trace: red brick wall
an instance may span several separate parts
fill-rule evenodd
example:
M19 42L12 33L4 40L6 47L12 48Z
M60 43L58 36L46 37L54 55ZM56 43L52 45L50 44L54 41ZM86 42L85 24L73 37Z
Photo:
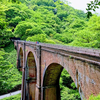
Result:
M58 79L59 79L62 68L65 68L71 76L77 87L82 98L84 98L88 99L88 97L92 94L96 95L99 94L100 90L100 67L97 62L97 65L95 62L95 64L90 60L99 61L99 59L97 57L96 59L89 57L91 56L84 55L86 56L80 54L68 52L67 49L65 52L63 49L61 50L57 48L51 48L41 45L41 54L39 54L39 49L36 47L39 45L25 45L25 54L22 55L24 56L25 57L25 61L28 62L29 70L29 77L35 77L36 79L36 81L32 82L29 83L30 91L29 90L30 97L31 95L33 99L32 100L53 100L58 100L58 98L60 92L56 92L59 91L59 83ZM23 44L21 43L19 43L17 48L17 52L18 56L23 54L19 52L21 47L23 51ZM79 52L87 52L83 50ZM23 70L23 74L24 72L26 70ZM98 56L97 53L96 56ZM22 60L21 63L23 63ZM34 66L33 67L33 68L30 67ZM22 86L24 84L23 82ZM74 50L73 48L72 50ZM16 43L15 44L16 46ZM30 52L32 53L29 53ZM83 59L84 58L86 59ZM37 67L34 67L35 66Z

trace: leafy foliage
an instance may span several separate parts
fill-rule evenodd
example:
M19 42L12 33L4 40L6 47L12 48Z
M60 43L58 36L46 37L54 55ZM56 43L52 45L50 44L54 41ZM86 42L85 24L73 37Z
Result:
M100 15L99 17L95 15L93 16L92 16L87 24L88 25L87 28L84 29L79 31L74 34L75 39L74 40L70 45L74 46L89 47L96 48L100 48L100 38L99 37L100 33L99 29L100 31L99 19L100 21Z
M7 73L9 68L10 69L14 66L9 62L4 60L4 59L3 55L7 55L4 51L0 51L0 93L2 93L9 89L11 86L11 84L10 86L6 80L10 79L9 78L8 73ZM8 89L5 89L6 88Z
M0 52L0 94L7 93L7 91L12 89L13 88L17 85L21 84L21 76L16 68L17 67L13 67L17 64L15 63L16 61L16 52L14 49L12 52L10 51L12 53L8 53L1 49ZM9 47L10 48L13 47L12 45ZM8 51L7 48L8 49L7 47L6 49L6 51Z
M88 18L93 15L92 14L91 10L95 11L98 7L99 9L100 3L100 1L98 0L93 0L95 1L91 1L91 3L87 3L87 7L89 8L86 8L87 12L87 16Z
M49 43L54 44L56 43L52 40L48 40L46 37L46 34L37 34L39 35L35 35L31 37L29 37L28 36L27 41L31 41L35 42L36 41L44 43Z
M68 72L64 69L63 70L60 77L60 82L61 96L61 100L81 100L78 90L76 88L75 84L72 79Z
M22 39L27 39L24 37L27 29L32 29L32 24L27 22L22 22L17 25L15 30L14 33L16 37L22 37Z
M99 100L100 98L100 94L96 96L92 95L89 97L89 100Z
M19 37L24 40L37 42L35 41L37 41L45 43L60 44L65 44L75 46L89 47L96 48L100 48L100 16L96 16L96 15L93 16L89 19L86 18L86 14L83 11L74 9L67 4L60 0L0 0L0 48L2 47L6 50L5 51L0 49L0 60L1 65L0 74L0 83L0 93L3 93L19 84L21 84L21 76L19 72L17 71L16 66L16 52L11 44L10 39L12 37ZM71 99L72 100L80 100L80 99L79 95L71 78L69 74L65 72L64 71L61 75L60 83L61 91L61 97L63 100L67 100L67 98ZM91 10L89 13L89 10L93 9L98 8L99 3L98 3L95 8L95 2L99 2L96 0L90 4L88 4L89 9L86 10L88 10L88 14L89 16L91 14Z

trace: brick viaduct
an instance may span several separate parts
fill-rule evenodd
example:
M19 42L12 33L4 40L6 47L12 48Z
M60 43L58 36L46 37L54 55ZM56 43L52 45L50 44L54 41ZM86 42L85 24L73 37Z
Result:
M83 100L84 98L87 99L92 94L96 95L99 94L100 90L100 50L84 48L72 47L67 46L63 46L48 44L41 43L37 44L33 42L24 41L18 40L14 40L14 44L17 51L17 67L21 72L22 70L22 96L21 100L61 100L60 96L59 79L61 73L64 67L66 69L72 78L75 83L78 90L82 99Z

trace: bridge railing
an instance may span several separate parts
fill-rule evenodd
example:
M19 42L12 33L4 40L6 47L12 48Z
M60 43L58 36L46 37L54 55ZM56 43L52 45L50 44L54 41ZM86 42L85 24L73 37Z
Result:
M60 45L55 44L57 45L54 44L42 43L37 44L36 42L25 41L21 40L12 40L12 41L20 43L26 43L28 46L28 44L31 45L41 45L41 46L55 49L66 50L67 51L79 53L84 54L89 54L95 56L100 57L100 49L89 48L77 47L70 46Z
M76 47L61 45L49 44L45 43L41 43L37 44L36 42L25 41L19 40L11 40L14 42L23 44L24 42L26 46L30 45L29 46L35 45L36 46L41 46L41 50L46 50L61 54L62 55L70 56L71 58L75 57L73 58L80 59L86 61L87 61L100 65L100 50L99 49L89 48Z

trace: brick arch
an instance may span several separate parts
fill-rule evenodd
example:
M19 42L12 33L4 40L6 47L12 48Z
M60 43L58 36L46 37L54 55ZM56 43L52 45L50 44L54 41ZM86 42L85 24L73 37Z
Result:
M28 52L27 56L26 65L26 81L27 79L26 88L26 98L30 99L31 100L35 100L35 95L36 87L37 75L36 77L37 73L36 64L35 58L32 52L30 52L32 51Z
M17 67L19 71L22 71L23 63L23 50L20 46L20 48L18 52L18 58L17 63Z
M31 52L33 55L35 60L36 66L37 68L37 56L35 50L31 48L29 50L29 47L28 49L26 45L26 55L25 60L26 58L25 62L27 62L28 54Z
M50 64L45 70L43 80L43 100L60 100L60 94L59 79L60 75L63 69L63 68L60 64L54 63Z
M65 68L63 66L57 63L54 63L50 64L46 69L45 67L43 78L43 100L61 100L60 95L60 93L59 80L62 70ZM72 79L73 80L76 85L76 86L79 91L78 77L78 72L76 69L76 82L77 80L76 84L75 81ZM65 70L69 73L66 69ZM81 94L80 95L81 97Z

